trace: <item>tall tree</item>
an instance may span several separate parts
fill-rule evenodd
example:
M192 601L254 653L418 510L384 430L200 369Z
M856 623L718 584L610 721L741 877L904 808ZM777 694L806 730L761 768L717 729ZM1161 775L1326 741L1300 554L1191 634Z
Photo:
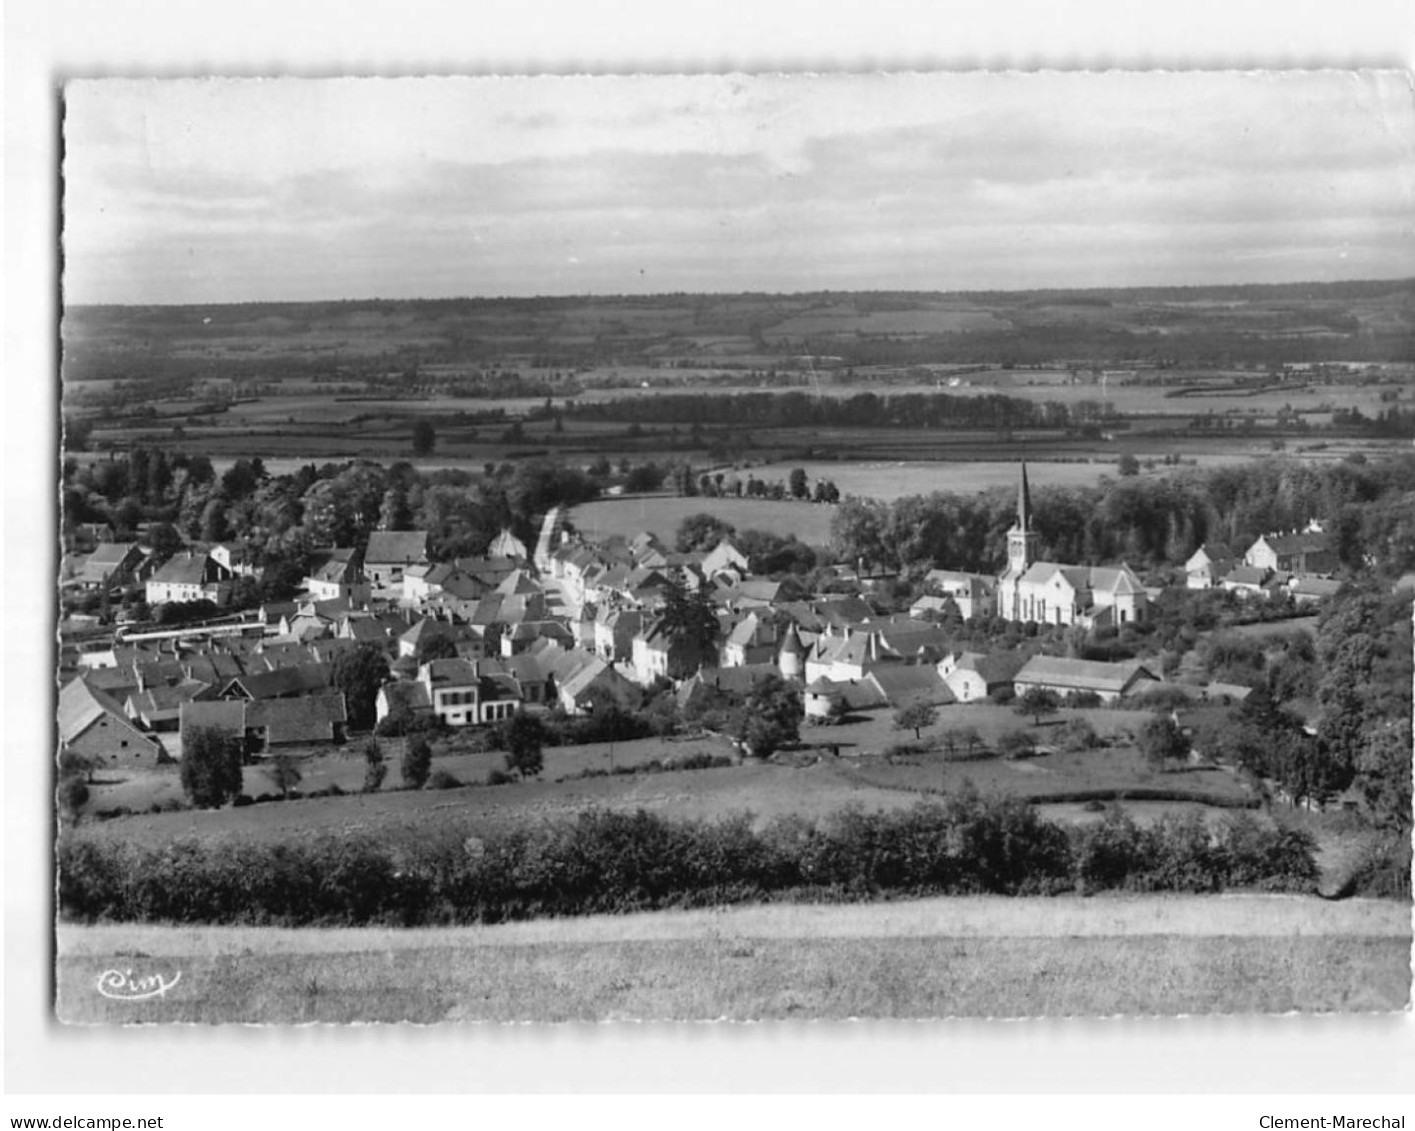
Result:
M373 644L362 644L339 654L335 659L331 673L333 685L344 694L348 721L351 729L366 730L372 728L376 719L376 699L379 688L389 679L389 667L387 659L382 650Z
M191 803L200 808L218 808L241 792L243 751L240 737L222 729L213 727L191 728L184 734L180 778L183 789Z

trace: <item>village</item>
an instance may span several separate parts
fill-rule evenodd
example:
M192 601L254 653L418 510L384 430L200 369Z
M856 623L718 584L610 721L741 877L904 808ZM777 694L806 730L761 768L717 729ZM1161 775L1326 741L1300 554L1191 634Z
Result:
M259 575L240 543L183 545L164 560L142 543L102 541L66 557L67 591L117 595L126 586L141 585L149 610L209 601L216 615L174 628L124 625L63 647L58 719L62 751L101 768L151 768L181 759L191 734L213 728L238 739L250 763L288 751L303 756L347 742L352 732L406 733L420 722L443 728L489 727L521 714L587 716L607 704L630 712L654 692L667 692L680 714L701 700L741 703L762 685L779 680L807 725L957 704L1006 703L1039 691L1060 705L1082 707L1138 702L1188 704L1195 710L1243 702L1252 688L1215 679L1176 680L1154 657L1112 662L1053 654L1038 646L1037 629L1104 635L1146 624L1162 594L1125 565L1088 567L1039 560L1026 465L1022 464L1006 570L999 577L933 568L907 610L891 610L878 596L880 570L834 566L828 592L810 592L796 575L756 576L729 537L705 551L677 552L649 534L594 543L572 532L560 506L545 514L534 548L504 530L483 556L432 562L427 532L374 530L362 546L330 547L318 555L296 599L226 614L235 579ZM1309 612L1337 591L1336 561L1319 523L1301 532L1263 535L1241 551L1207 542L1183 565L1187 590L1222 590L1254 603L1284 598L1293 613ZM340 657L363 648L386 659L388 675L370 703L350 704L334 673ZM992 647L971 637L961 645L959 628L993 617L1033 633ZM78 529L77 539L104 538L103 528Z

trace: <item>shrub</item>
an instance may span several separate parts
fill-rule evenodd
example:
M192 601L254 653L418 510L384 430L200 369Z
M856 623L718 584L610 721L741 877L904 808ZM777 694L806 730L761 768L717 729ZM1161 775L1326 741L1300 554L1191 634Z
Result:
M400 764L400 773L405 786L412 789L421 789L426 783L431 772L431 748L428 740L420 735L406 740L406 748Z
M464 784L454 775L447 771L438 769L431 774L428 780L426 788L437 790L460 788Z
M497 769L493 769L488 775L487 780L487 785L496 786L510 784L516 781L513 776Z
M1034 756L1036 750L1036 745L1033 737L1029 732L1021 730L1014 730L1003 733L999 736L996 743L997 750L1005 758L1010 760Z
M1100 822L1069 833L1017 799L993 800L969 791L895 812L868 812L856 806L817 821L794 815L774 819L758 832L748 814L715 821L674 821L652 813L586 810L574 818L482 836L456 829L396 846L361 836L294 837L283 843L177 841L156 848L66 835L58 846L60 912L66 919L334 925L496 922L538 916L721 904L787 893L819 899L872 898L893 894L1052 893L1069 889L1210 890L1241 879L1299 890L1316 874L1310 836L1265 828L1241 814L1215 839L1195 817L1174 818L1146 831L1116 808Z
M242 748L240 740L236 735L214 727L194 727L184 735L180 774L181 786L192 804L200 808L218 808L242 790Z
M1062 751L1077 752L1093 748L1100 743L1094 728L1085 718L1074 717L1067 720L1059 729L1054 736L1056 744Z

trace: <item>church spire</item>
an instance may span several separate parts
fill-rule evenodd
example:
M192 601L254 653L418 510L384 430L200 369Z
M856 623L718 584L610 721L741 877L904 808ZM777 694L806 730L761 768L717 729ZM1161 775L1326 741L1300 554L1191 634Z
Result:
M1031 508L1029 488L1025 460L1021 464L1021 474L1019 488L1017 508L1017 522L1019 530L1027 533L1030 529L1030 518Z

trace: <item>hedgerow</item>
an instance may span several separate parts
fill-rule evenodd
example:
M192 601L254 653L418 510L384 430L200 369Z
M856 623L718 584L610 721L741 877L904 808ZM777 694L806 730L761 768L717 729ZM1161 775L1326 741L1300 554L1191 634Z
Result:
M480 837L452 829L401 844L361 835L325 836L279 843L184 840L153 848L68 836L59 846L59 904L65 919L286 925L431 924L490 923L525 918L710 905L785 898L821 901L974 893L1021 895L1114 889L1204 892L1235 886L1310 891L1316 878L1312 838L1304 833L1266 827L1244 813L1228 817L1214 835L1199 817L1165 819L1146 829L1115 808L1100 822L1069 830L1042 818L1023 802L964 793L889 813L848 809L817 821L789 815L757 827L746 814L709 822L672 820L652 813L588 809L574 819Z

